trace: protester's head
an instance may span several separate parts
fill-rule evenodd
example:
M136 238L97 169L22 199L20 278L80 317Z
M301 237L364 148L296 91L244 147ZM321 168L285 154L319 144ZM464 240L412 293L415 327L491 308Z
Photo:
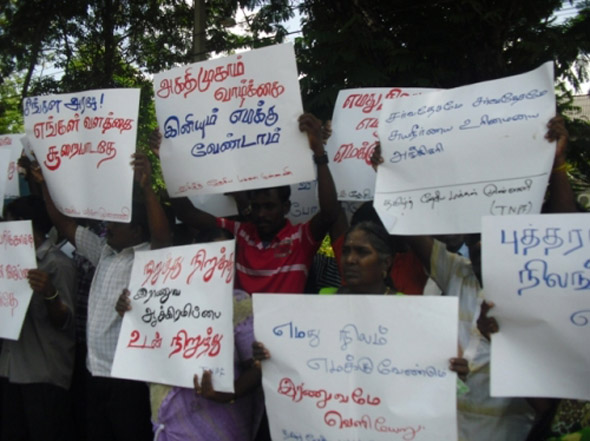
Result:
M149 241L150 237L149 232L149 225L146 211L144 205L137 203L133 203L132 214L130 223L112 222L107 222L106 227L106 236L108 245L118 251Z
M261 240L268 241L272 240L285 224L287 215L290 209L290 186L277 187L253 190L247 193L251 206L251 220L255 225Z
M30 220L32 223L32 228L38 236L44 238L50 230L52 226L51 220L47 212L44 201L41 197L33 195L28 195L16 199L7 204L4 210L4 217L6 221L25 220Z
M342 251L341 262L342 274L347 291L351 293L372 294L383 294L387 287L393 288L390 273L393 262L394 252L391 246L389 235L382 225L369 221L363 221L352 226L345 235Z
M382 226L383 224L373 205L373 201L367 201L362 204L353 214L351 218L350 224L354 225L361 222L368 221L373 222ZM404 237L397 235L390 235L390 242L391 246L395 252L405 252L408 248Z

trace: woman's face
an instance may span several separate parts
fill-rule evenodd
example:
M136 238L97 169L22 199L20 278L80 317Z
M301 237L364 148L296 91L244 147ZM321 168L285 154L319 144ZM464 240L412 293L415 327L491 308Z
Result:
M367 235L364 231L356 230L349 233L343 246L341 261L343 276L346 285L352 293L367 293L382 294L377 290L381 289L384 281L384 274L390 266L390 262L383 262L378 253L369 242Z

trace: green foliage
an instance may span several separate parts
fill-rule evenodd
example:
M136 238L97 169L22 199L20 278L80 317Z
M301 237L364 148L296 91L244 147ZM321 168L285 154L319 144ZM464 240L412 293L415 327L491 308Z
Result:
M195 0L51 0L0 0L0 132L5 133L24 130L19 101L24 97L51 94L67 93L93 89L112 88L141 88L137 143L138 148L148 153L154 166L154 181L156 189L164 189L164 184L158 162L149 150L148 138L157 125L155 112L151 74L194 61L193 34L195 30ZM197 31L206 36L207 51L222 52L257 46L261 41L270 44L282 41L286 32L279 22L293 15L287 0L246 1L230 0L208 0L206 4L206 27ZM228 18L234 17L239 8L248 10L252 14L245 32L237 34L223 27ZM34 78L35 69L46 63L62 75ZM18 73L18 83L5 78Z
M24 124L22 112L20 104L20 96L19 91L23 79L16 76L12 76L0 84L0 134L23 133L24 131Z
M371 2L356 0L342 0L338 2L328 2L320 0L304 0L302 10L306 17L303 28L304 37L297 40L298 65L303 76L302 87L305 107L324 119L329 118L338 92L342 88L392 86L449 88L524 72L533 69L548 60L555 60L556 76L569 80L575 85L587 78L587 58L580 58L580 54L587 54L590 40L590 18L588 9L581 11L576 18L559 24L549 19L562 4L562 0L467 0L439 1L375 0Z
M554 60L557 77L577 87L588 78L588 55L590 43L590 1L572 1L581 8L576 17L560 23L550 18L562 5L562 0L444 0L434 2L423 0L375 0L368 2L357 0L304 0L299 4L303 20L303 36L295 40L305 109L324 119L330 118L338 91L343 88L390 86L447 88L528 71L548 60ZM141 100L138 137L138 147L148 152L148 137L156 125L151 74L194 60L195 0L0 0L0 127L6 132L23 130L18 97L113 87L137 87L141 89ZM206 39L206 51L222 53L281 42L287 34L283 22L293 16L293 0L206 0L205 29L196 30ZM588 156L588 125L581 121L569 121L571 135L570 160L581 178L589 183ZM62 75L34 78L34 70L43 65L55 67ZM235 18L240 10L247 14L238 31L224 27L229 18ZM164 185L160 174L155 170L158 189ZM567 99L560 103L560 111L568 108Z

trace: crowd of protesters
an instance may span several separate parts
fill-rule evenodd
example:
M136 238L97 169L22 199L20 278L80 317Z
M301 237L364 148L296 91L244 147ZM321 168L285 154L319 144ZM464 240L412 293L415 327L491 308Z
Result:
M0 362L2 396L0 441L26 440L63 441L152 440L270 440L261 387L261 364L271 356L262 343L253 341L251 293L394 294L458 296L460 309L459 346L463 353L449 355L449 366L468 386L458 397L458 428L461 441L513 441L558 439L576 432L580 440L590 429L590 405L584 401L489 397L490 333L500 331L482 285L479 235L437 237L391 236L385 230L370 203L363 205L349 222L339 204L325 148L326 124L306 113L298 119L299 129L306 134L317 171L319 211L309 221L294 225L287 218L290 208L290 187L257 189L235 194L239 214L232 218L218 218L194 206L188 199L159 197L153 191L150 161L139 152L131 159L137 189L130 223L95 223L69 217L57 210L38 164L22 159L21 164L32 193L6 204L4 220L32 220L38 268L27 273L34 294L18 341L3 340ZM236 238L236 273L234 291L235 393L216 393L210 373L195 376L193 389L114 378L111 369L123 316L130 308L128 287L135 251L230 238ZM562 118L556 116L548 124L547 140L557 145L546 206L549 213L578 211L564 166L568 135ZM317 252L326 235L330 236L336 259L327 262ZM336 268L329 283L312 279L309 274L326 274L328 267ZM152 137L153 149L159 151L159 136ZM381 159L377 148L372 159L377 167Z

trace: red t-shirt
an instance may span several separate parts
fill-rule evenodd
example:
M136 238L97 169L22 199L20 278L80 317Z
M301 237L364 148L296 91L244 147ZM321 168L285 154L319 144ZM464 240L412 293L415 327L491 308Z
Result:
M218 226L232 232L236 239L236 280L235 287L250 293L303 293L309 270L315 254L321 243L313 238L310 229L309 222L301 224L293 225L287 220L286 224L270 243L264 244L259 237L255 225L251 223L242 223L218 217L217 222Z
M418 294L423 294L423 290L428 277L425 272L422 263L411 250L406 252L399 252L395 254L391 272L390 274L396 291L409 295ZM341 271L341 264L340 264L344 239L344 234L335 240L332 245L340 271Z

